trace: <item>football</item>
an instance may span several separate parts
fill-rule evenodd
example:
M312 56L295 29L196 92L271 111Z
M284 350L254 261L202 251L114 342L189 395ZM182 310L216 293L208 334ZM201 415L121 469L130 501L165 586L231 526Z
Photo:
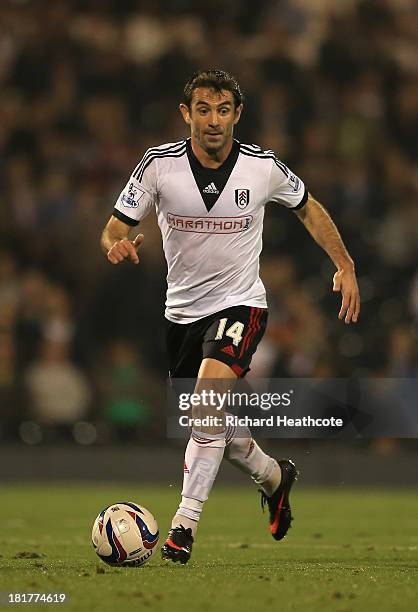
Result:
M112 566L131 566L138 567L144 565L152 556L156 549L159 537L158 525L154 517L145 507L133 502L124 502L111 505L102 510L95 520L92 531L92 543L96 553L103 561Z

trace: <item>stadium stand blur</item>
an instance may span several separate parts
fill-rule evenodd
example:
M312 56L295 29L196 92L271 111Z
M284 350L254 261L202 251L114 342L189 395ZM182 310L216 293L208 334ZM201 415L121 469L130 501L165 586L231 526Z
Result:
M270 148L304 179L311 192L328 207L356 261L362 296L362 316L357 326L346 327L336 319L340 298L331 292L332 265L292 214L270 205L266 219L262 265L271 311L268 333L254 361L254 373L260 376L339 376L416 377L418 372L418 103L418 9L414 0L268 0L256 3L246 0L204 2L199 0L85 0L81 1L3 0L0 5L0 364L1 440L34 444L55 440L94 444L164 439L165 376L164 319L165 268L158 229L152 215L140 226L146 237L140 266L108 264L99 247L99 235L127 178L147 147L184 138L187 133L177 108L188 75L199 67L223 67L237 76L246 96L244 112L236 133L240 140Z

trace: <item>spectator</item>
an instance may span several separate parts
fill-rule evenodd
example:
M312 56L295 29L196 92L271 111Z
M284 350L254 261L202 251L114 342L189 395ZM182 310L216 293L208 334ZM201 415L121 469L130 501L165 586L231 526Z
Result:
M69 439L73 426L77 421L84 420L88 416L91 398L90 388L85 376L69 359L67 345L61 341L53 340L45 340L42 345L39 359L35 360L27 370L25 378L29 408L28 412L31 419L40 425L44 427L47 436Z

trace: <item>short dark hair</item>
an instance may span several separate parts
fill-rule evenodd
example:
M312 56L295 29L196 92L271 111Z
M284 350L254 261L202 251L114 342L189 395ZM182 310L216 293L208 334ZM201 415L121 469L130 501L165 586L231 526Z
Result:
M193 91L198 87L203 87L212 88L219 92L223 90L230 91L233 95L235 104L235 108L243 103L244 97L236 78L229 73L225 71L217 69L209 69L207 70L200 70L193 73L186 83L183 93L183 102L190 108Z

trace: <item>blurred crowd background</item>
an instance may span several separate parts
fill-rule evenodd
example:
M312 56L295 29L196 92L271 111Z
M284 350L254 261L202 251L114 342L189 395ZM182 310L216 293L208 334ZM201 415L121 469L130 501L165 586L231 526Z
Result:
M237 0L204 2L199 0L1 0L0 15L0 440L22 440L30 445L57 439L89 444L164 440L166 363L164 339L165 267L158 228L152 215L140 226L146 237L140 265L110 266L99 248L99 237L121 189L147 147L181 139L188 134L177 108L185 81L196 68L220 67L235 74L246 96L244 111L236 133L238 139L272 149L306 182L310 191L329 209L356 263L362 297L361 322L348 328L336 319L341 298L331 292L333 266L292 213L271 204L266 215L262 269L270 306L270 327L253 363L253 375L311 377L416 377L418 372L418 4L413 0Z

